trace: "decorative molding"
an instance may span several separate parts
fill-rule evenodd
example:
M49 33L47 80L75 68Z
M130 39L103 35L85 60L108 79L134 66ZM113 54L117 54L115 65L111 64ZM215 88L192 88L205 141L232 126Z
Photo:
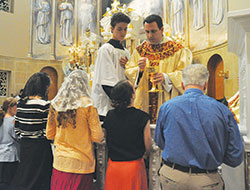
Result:
M150 190L159 190L160 188L160 181L159 177L158 172L161 166L162 157L161 156L161 152L160 148L156 145L153 139L152 139L153 141L152 150L150 154L149 161L149 177L148 175L149 181L149 185L148 185ZM154 137L155 133L156 124L151 124L150 126L151 130L151 134L152 138Z
M161 151L159 147L153 141L153 146L151 154L150 152L149 169L149 189L152 190L159 190L160 188L160 182L158 172L161 166L161 159L162 161L161 155Z
M232 18L243 17L250 15L250 9L245 9L241 10L233 11L228 12L228 18Z
M228 44L228 42L224 42L224 43L211 47L205 49L192 52L193 54L193 56L200 55L198 54L203 54L209 52L221 49L227 46Z
M241 54L243 51L245 43L245 34L250 31L250 24L249 26L250 18L250 9L246 9L244 10L228 12L228 45L229 43L228 50L230 51L237 54L239 56L241 56Z
M247 133L248 129L247 128L247 88L248 84L247 78L248 80L247 65L247 58L246 51L243 51L243 52L240 58L239 59L239 82L240 100L240 124L241 122L240 128L242 132Z
M107 159L107 150L106 143L102 143L104 144L96 144L96 151L97 149L96 158L97 156L96 177L98 190L104 190L105 175L106 171Z
M250 24L249 26L250 20L250 9L244 9L246 10L233 11L228 13L228 50L238 55L239 59L239 82L240 104L240 125L239 125L241 133L248 135L244 139L246 146L246 150L249 145L250 148L250 99L248 98L250 95L250 86L249 82L250 72L250 58L249 60L250 54Z

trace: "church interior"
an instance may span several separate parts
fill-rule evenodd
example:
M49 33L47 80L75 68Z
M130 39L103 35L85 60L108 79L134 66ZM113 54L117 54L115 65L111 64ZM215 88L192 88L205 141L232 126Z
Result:
M136 0L23 0L0 0L0 104L7 97L17 95L31 75L38 71L46 72L53 82L49 89L49 100L53 99L57 93L63 80L75 67L79 67L86 71L89 75L91 85L97 51L103 43L107 42L111 35L109 24L112 14L119 11L129 15L131 20L124 44L131 54L135 47L146 39L143 28L143 19L150 14L158 14L163 18L164 26L164 35L177 41L192 51L192 63L202 63L209 71L209 79L207 95L219 100L226 99L238 123L245 146L244 162L239 166L233 169L223 165L221 167L222 173L226 186L226 190L239 190L250 189L250 112L250 85L249 81L250 73L250 29L249 25L250 19L250 0L150 0L144 1ZM156 190L160 188L155 169L160 163L159 159L160 153L156 146L150 160L150 190ZM102 161L97 163L99 184L103 183L105 166ZM105 147L99 146L98 159L103 159ZM67 19L62 20L65 6L68 6Z

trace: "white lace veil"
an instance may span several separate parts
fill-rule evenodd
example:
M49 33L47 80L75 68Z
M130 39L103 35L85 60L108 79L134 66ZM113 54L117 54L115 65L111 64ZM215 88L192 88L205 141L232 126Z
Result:
M90 96L90 90L88 77L86 73L83 71L78 69L73 71L68 76L64 78L64 81L61 86L56 96L51 102L51 104L56 111L60 112L64 112L68 110L71 110L76 109L80 107L86 107L92 105L92 102ZM86 97L83 101L82 97Z

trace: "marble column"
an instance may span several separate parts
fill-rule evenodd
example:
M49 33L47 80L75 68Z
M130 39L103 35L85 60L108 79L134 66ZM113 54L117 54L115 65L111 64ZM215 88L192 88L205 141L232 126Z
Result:
M51 27L52 34L51 37L51 47L50 58L51 60L55 60L56 58L56 27L57 13L56 15L57 11L57 1L55 0L53 0L51 1L52 5L52 17L51 22L52 20Z
M228 50L236 54L239 58L239 63L234 63L239 65L239 82L240 104L240 123L239 125L241 133L244 137L245 142L247 151L250 151L250 97L250 83L249 78L250 80L250 24L249 26L250 20L250 8L245 10L229 12L228 15Z
M31 12L30 17L30 36L29 51L27 57L32 58L33 56L33 29L34 15L33 17L34 13L34 9L33 7L35 3L34 0L30 0L30 8Z
M250 153L250 91L250 39L250 9L243 10L233 11L228 13L228 50L236 54L239 58L239 63L234 63L239 65L239 83L240 105L240 121L239 128L244 140L245 146L245 151ZM244 167L247 167L247 164L242 164L238 167L233 169L226 169L227 172L224 172L226 186L226 189L232 189L242 190L246 188L245 186L247 178L247 174L244 171ZM229 181L226 181L227 176ZM232 178L234 178L234 181L231 181ZM222 170L223 173L223 167Z

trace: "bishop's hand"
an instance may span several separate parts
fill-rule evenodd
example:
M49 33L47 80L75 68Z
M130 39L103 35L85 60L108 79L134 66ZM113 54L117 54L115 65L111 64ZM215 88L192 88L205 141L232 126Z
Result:
M158 84L162 82L163 82L164 78L164 77L163 73L154 73L151 80L153 83Z

